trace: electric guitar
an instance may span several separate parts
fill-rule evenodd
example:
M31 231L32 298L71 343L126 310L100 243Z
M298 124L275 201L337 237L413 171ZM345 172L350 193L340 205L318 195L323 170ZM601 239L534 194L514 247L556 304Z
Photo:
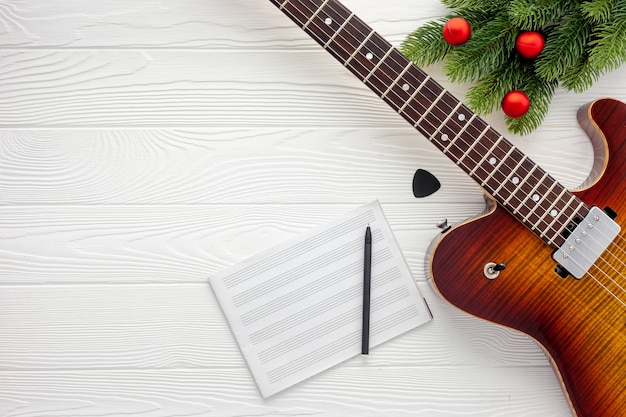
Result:
M430 263L430 275L437 290L447 301L470 314L523 332L536 340L545 350L558 373L573 410L578 417L626 417L626 238L621 228L626 209L626 104L606 98L594 102L579 110L579 121L592 140L595 156L592 172L580 191L569 191L408 59L337 0L271 0L275 5L469 175L482 186L487 196L487 211L481 216L444 231L441 239L434 243Z

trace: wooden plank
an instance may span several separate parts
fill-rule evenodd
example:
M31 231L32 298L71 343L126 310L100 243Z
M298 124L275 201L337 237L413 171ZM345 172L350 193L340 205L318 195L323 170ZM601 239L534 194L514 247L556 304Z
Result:
M0 371L28 371L152 369L204 369L247 368L208 282L195 284L57 285L3 286L0 295L1 314L0 329ZM370 367L411 366L425 368L436 366L454 367L483 366L487 369L506 367L518 368L539 367L549 368L549 364L542 350L524 335L466 315L448 305L429 288L429 284L424 283L419 285L430 305L436 320L372 350L372 356L368 358L357 356L340 366L353 368Z
M499 417L534 417L538 416L571 417L571 413L550 369L544 368L496 368L486 372L480 367L465 368L462 372L451 367L349 368L340 366L266 400L260 398L246 370L159 370L137 371L116 370L37 372L6 372L1 376L11 384L3 390L0 410L5 416L26 415L71 415L75 416L131 414L144 417L158 417L187 415L252 416L360 416L375 417L383 415L425 417L459 415Z
M179 283L206 282L207 276L349 211L361 204L330 205L326 204L307 205L242 205L178 206L115 205L109 206L0 206L0 283L7 284L113 283L146 282ZM440 232L434 225L442 218L441 205L416 203L415 205L383 204L384 209L417 279L424 280L424 256L429 244ZM480 199L473 205L469 204L450 206L449 217L452 223L479 213L484 205Z
M320 48L314 52L257 52L156 50L150 51L122 50L90 50L68 51L52 50L0 51L0 59L4 64L0 69L0 123L4 128L83 127L253 127L313 127L317 129L338 126L355 127L405 128L407 123L324 51ZM626 72L625 68L604 76L595 86L593 92L578 95L564 94L555 102L554 115L546 119L545 126L575 126L575 111L598 95L625 97L626 90L614 88ZM450 85L440 69L434 68L428 71L448 87L452 93L462 97L468 86ZM501 115L493 115L497 128L503 124Z
M16 0L4 0L0 6L0 44L5 48L136 48L147 49L162 48L243 49L252 50L281 48L298 49L315 49L315 45L307 36L282 16L280 12L267 1L231 0L227 2L216 0L193 0L171 1L137 0L130 3L123 0L106 0L95 3L72 2L65 0L52 0L44 2L27 2ZM381 15L379 3L375 0L345 0L346 4L392 41L398 44L403 40L405 35L427 20L437 18L446 13L442 4L433 0L421 2L419 6L407 7L406 0L387 0L384 5L385 13Z
M309 129L158 129L91 130L87 129L23 130L0 130L0 174L2 188L0 204L30 205L35 204L73 205L130 204L285 204L366 202L376 198L384 202L455 204L467 202L473 207L482 200L482 193L473 181L426 140L406 125L397 129L353 129L343 128ZM582 183L590 169L592 161L589 139L582 133L573 138L570 130L549 130L553 137L515 141L535 160L570 188ZM412 193L412 179L417 168L429 170L442 181L442 189L425 200L416 200Z

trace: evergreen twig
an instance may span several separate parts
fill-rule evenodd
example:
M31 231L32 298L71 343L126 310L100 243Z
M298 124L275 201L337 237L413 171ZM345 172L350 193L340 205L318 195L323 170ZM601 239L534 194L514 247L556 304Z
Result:
M506 123L510 130L517 133L528 133L540 125L548 110L552 98L559 84L565 89L580 92L590 87L602 74L617 68L626 62L626 0L441 0L452 9L449 15L420 27L406 37L400 48L406 56L419 65L429 65L443 60L445 73L453 81L472 82L476 84L467 93L467 103L477 114L487 114L499 109L504 95L514 89L525 91L531 102L530 111L519 119L507 118ZM518 34L529 29L544 34L547 46L536 60L521 58L515 49L515 40ZM442 35L443 26L448 19L459 15L469 22L473 31L471 39L462 46L453 47L446 43Z

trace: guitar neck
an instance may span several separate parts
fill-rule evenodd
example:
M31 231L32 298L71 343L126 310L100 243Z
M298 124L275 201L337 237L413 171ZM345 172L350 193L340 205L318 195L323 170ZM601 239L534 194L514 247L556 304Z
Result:
M292 20L388 104L479 184L483 189L545 242L556 249L565 241L562 231L574 221L584 218L589 209L576 197L440 85L338 1L334 0L270 0Z

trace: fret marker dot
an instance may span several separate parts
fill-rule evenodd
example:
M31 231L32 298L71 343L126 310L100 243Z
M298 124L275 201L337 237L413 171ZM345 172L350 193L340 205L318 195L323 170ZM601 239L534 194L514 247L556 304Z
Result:
M448 141L449 137L447 134L442 134L441 136L441 140L445 142L446 141Z
M538 200L539 202L540 196L538 194L534 194L532 197L533 201L537 202Z
M466 117L464 113L463 115L462 113L458 115L458 120L461 121L465 121Z
M520 180L518 177L513 177L511 181L512 181L512 183L516 185L519 184Z
M498 160L494 157L492 157L489 159L489 163L492 165L495 165L497 161Z
M366 55L366 57L368 60L372 60L373 58L373 54L370 52L369 51Z
M325 19L325 23L330 26L333 22L333 20L329 17Z
M403 84L402 88L404 91L408 91L410 87L408 83L404 83L406 84Z
M556 217L558 213L556 209L552 209L554 210L551 210L550 214L552 217Z

